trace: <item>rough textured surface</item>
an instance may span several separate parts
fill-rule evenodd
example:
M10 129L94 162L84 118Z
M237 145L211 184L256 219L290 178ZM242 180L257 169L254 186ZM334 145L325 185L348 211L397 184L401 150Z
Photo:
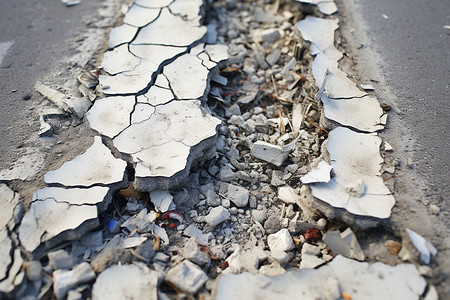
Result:
M148 267L141 263L137 263L135 264L117 266L113 266L105 270L98 276L93 288L92 295L92 299L96 300L107 299L136 299L143 298L153 300L158 300L157 294L158 276L157 272L149 269Z
M306 270L290 271L281 276L269 277L258 274L243 273L238 275L224 275L217 280L214 292L216 300L229 299L281 299L295 299L300 296L305 299L315 299L324 297L325 291L323 287L330 276L338 281L341 291L347 293L354 299L371 299L375 298L390 299L419 299L425 288L426 284L424 278L420 276L415 266L410 264L402 264L394 267L380 263L368 264L347 259L338 255L331 263L315 270Z
M165 280L172 284L177 288L184 292L191 294L195 294L205 283L208 279L208 277L200 267L196 265L189 261L186 260L169 270L167 273Z
M309 184L312 190L314 196L336 207L342 207L354 214L370 216L380 218L388 218L395 203L395 200L388 188L385 185L380 175L380 167L383 160L379 153L379 147L381 143L381 139L376 136L354 132L345 128L339 127L330 132L327 146L335 176L327 183L317 183ZM347 186L358 180L362 180L364 185L364 193L359 197L353 196L346 191ZM344 139L347 143L341 143Z

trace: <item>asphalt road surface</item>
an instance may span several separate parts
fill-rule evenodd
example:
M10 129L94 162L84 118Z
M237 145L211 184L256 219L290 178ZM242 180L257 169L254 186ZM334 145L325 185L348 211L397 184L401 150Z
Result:
M90 1L83 1L80 5L69 7L57 0L20 0L8 1L0 1L0 106L0 169L9 168L13 162L23 154L22 149L28 146L26 142L32 134L36 134L39 129L38 115L32 110L37 101L41 101L41 97L37 97L33 87L37 80L42 80L50 74L66 68L68 63L63 60L72 55L77 45L77 41L86 29L86 25L97 13L102 1L98 0Z

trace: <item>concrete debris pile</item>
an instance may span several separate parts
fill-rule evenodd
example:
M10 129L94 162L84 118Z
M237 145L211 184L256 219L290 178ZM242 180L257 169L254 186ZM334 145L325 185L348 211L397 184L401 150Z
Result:
M379 151L381 141L375 134L387 120L373 97L361 90L337 66L342 55L334 45L334 33L339 23L334 17L323 19L306 16L305 7L315 4L323 15L334 15L336 7L333 1L268 1L135 0L124 14L123 24L111 30L98 77L86 74L78 80L88 89L96 88L100 98L92 97L93 104L84 115L97 134L91 147L79 156L44 174L45 187L35 191L29 209L24 213L20 196L0 183L1 208L0 249L2 256L0 287L1 296L67 299L163 299L196 298L211 299L272 298L338 299L365 298L420 299L428 285L423 276L429 276L430 268L402 262L429 263L436 250L432 244L408 229L402 238L386 234L378 243L388 261L373 263L378 254L361 239L364 233L355 230L355 223L342 224L332 218L344 208L353 215L371 216L375 220L389 217L395 201L380 176L381 157ZM311 44L311 48L300 39L297 29ZM371 115L358 115L369 110ZM328 132L337 123L342 125Z

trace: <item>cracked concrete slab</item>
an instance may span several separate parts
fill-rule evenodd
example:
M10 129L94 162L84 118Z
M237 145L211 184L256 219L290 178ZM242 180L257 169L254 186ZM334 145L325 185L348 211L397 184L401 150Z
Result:
M111 75L114 75L120 73L134 70L141 61L141 60L130 52L127 44L123 44L111 50L106 52L103 57L102 64L99 66Z
M175 0L135 0L135 4L137 4L137 5L149 8L159 8L168 6L168 5L174 1Z
M194 20L198 19L199 15L201 15L201 7L203 6L204 2L203 0L188 0L180 1L182 0L177 0L172 2L169 6L169 8L172 14L181 16L183 19L188 20Z
M0 230L2 230L8 226L9 230L12 230L17 222L14 220L16 207L19 203L20 198L19 194L14 193L9 187L4 184L0 184Z
M151 106L155 106L165 104L175 99L175 96L171 90L166 88L162 88L155 85L151 87L150 88L146 94L138 96L137 99L138 102L151 104Z
M329 263L317 269L311 269L291 270L282 275L270 277L259 274L244 273L223 275L216 280L216 284L213 289L213 297L218 300L227 299L278 299L282 290L282 299L296 299L300 296L305 299L331 299L327 293L330 284L329 277L334 278L333 285L338 291L338 298L345 293L353 299L371 299L375 298L386 299L419 299L426 287L426 282L413 264L400 264L396 266L391 266L378 262L370 265L365 262L358 262L339 255Z
M384 219L390 216L392 208L395 204L395 200L391 193L384 183L380 171L383 160L379 152L379 148L381 143L381 139L375 135L361 133L357 133L347 128L339 127L330 132L327 147L334 173L334 177L327 183L313 183L309 184L315 197L335 207L344 208L352 214L368 216ZM359 196L352 193L350 188L357 181L361 181L363 193Z
M97 100L96 101L93 106L86 114L86 116L91 128L103 135L113 138L130 125L130 115L133 111L135 106L135 96L117 96L115 97L109 97Z
M132 26L139 27L143 27L147 25L157 19L160 13L161 9L159 8L149 8L143 7L135 4L130 7L130 8L125 15L124 19L124 23Z
M324 106L325 117L338 123L344 126L347 126L365 132L373 132L384 129L384 126L387 121L387 116L381 108L377 99L369 96L365 96L361 98L339 99L329 99L326 95L322 95L321 100Z
M131 42L136 35L138 31L138 28L127 24L123 24L123 25L111 29L109 37L108 46L111 50L112 49L122 44L128 43Z
M117 159L112 155L110 150L102 143L101 139L99 136L95 137L93 145L84 153L72 160L65 163L57 170L47 172L44 176L44 179L47 184L60 184L66 186L66 187L77 186L89 187L95 185L107 185L122 182L125 176L126 162L120 159Z
M163 8L158 18L152 23L147 26L142 28L137 36L132 43L133 45L148 44L184 47L191 45L194 42L201 39L205 35L207 30L205 26L200 26L199 19L200 21L200 16L193 20L183 20L181 17L173 15L168 8Z

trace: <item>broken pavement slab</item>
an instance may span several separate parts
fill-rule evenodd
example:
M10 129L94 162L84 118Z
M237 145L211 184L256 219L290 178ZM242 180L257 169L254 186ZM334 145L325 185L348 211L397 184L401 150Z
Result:
M365 261L365 256L356 237L356 236L353 232L349 226L345 231L341 233L337 231L329 231L323 236L323 240L327 245L333 252L335 254L339 254L344 256L344 257L356 259L360 261Z
M217 279L212 292L216 300L235 299L296 299L300 296L305 299L324 299L327 289L323 289L327 284L327 279L331 277L336 279L339 290L349 295L354 299L402 299L406 300L419 299L426 287L426 281L419 273L415 266L411 264L402 264L395 266L391 266L381 263L370 264L363 262L358 262L339 255L329 263L316 269L296 270L291 270L280 276L269 277L259 274L252 274L248 273L223 275Z
M40 252L38 248L42 244L48 249L65 241L78 239L86 233L98 226L98 209L96 204L101 204L104 200L108 193L109 188L105 187L94 187L86 189L73 188L69 189L48 187L35 192L30 208L23 218L18 231L20 240L23 247L31 253L35 252Z
M122 182L126 176L125 174L126 162L113 156L110 150L102 143L101 139L99 136L95 137L93 145L89 148L85 152L74 159L65 163L57 170L47 172L44 176L44 179L47 184L59 184L66 187L77 186L89 187L95 185L110 185Z
M335 175L328 183L309 183L313 196L335 207L344 208L352 214L367 216L383 219L388 218L395 203L395 200L388 188L385 185L381 176L380 169L384 159L380 156L379 149L382 140L374 135L358 133L342 127L338 127L329 133L329 139L326 147L329 154L331 162ZM362 180L364 193L359 197L353 196L348 192L348 188L361 179Z

